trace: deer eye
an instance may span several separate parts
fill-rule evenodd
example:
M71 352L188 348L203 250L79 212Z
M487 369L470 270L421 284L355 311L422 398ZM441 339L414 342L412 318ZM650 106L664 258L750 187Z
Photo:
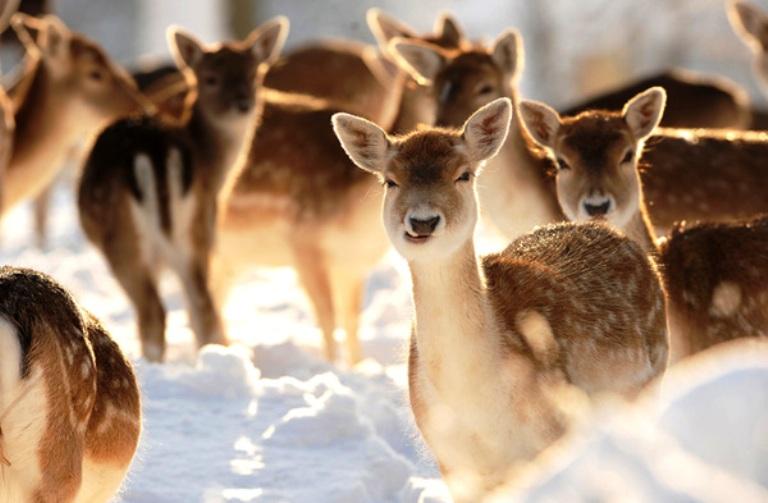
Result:
M570 169L570 165L563 158L559 157L557 159L557 164L559 169L562 170L568 170Z
M461 174L455 181L456 183L461 182L466 182L470 181L472 174L468 171L466 171Z
M219 81L218 77L211 75L205 77L204 82L206 86L213 87L218 85Z
M391 179L385 179L384 184L387 188L394 188L398 187L398 184Z
M621 161L622 164L630 163L634 158L634 151L630 149L631 150L628 150L624 156Z
M489 84L485 84L481 86L478 88L477 93L479 96L483 96L489 94L493 91L493 86Z
M102 80L103 78L103 73L97 70L93 70L89 72L88 77L90 79L97 82Z

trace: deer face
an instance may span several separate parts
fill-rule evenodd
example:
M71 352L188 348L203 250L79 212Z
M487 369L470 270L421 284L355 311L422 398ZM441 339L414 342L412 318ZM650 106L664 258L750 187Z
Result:
M636 96L626 104L623 112L586 112L573 118L561 119L557 112L542 103L523 101L520 105L522 120L532 137L556 159L558 168L556 179L558 201L567 217L574 222L598 219L606 220L618 228L625 228L632 218L639 210L641 191L637 163L643 142L661 120L666 95L662 88L653 88Z
M348 155L358 166L379 176L385 187L383 222L393 245L407 260L427 260L449 255L472 237L477 217L477 206L473 180L484 161L495 155L506 138L511 113L511 102L507 99L500 99L479 110L468 120L460 131L442 130L436 129L416 132L401 138L391 138L382 129L366 120L346 114L336 114L333 119L334 129Z
M21 14L15 14L11 23L28 52L39 58L45 67L52 93L59 101L77 110L77 120L88 119L93 121L110 120L144 109L149 104L138 91L131 77L120 67L112 62L99 45L87 38L71 31L56 16L47 16L43 18L34 18Z
M748 2L741 0L735 0L728 5L728 13L731 24L738 35L749 45L753 52L755 73L761 81L764 88L768 88L768 14L758 7Z
M433 45L396 39L391 45L391 50L396 57L399 65L413 76L420 84L431 87L432 96L437 106L437 126L460 127L475 110L501 97L514 97L514 89L522 67L522 50L519 37L515 31L507 31L500 36L488 50L469 48L451 52L446 52Z
M256 113L256 105L259 98L258 94L266 72L267 65L277 59L287 34L288 24L286 18L276 18L253 31L244 41L222 44L212 48L206 48L192 36L174 28L169 29L169 41L178 65L197 88L198 105L206 116L215 122L230 125L236 128L241 127Z

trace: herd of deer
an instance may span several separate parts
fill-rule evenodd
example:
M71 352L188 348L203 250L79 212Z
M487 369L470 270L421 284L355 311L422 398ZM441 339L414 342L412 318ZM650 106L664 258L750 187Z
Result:
M143 357L161 362L165 352L165 310L158 291L158 274L166 267L178 276L187 298L190 323L199 345L228 342L219 311L231 282L250 266L293 266L312 303L330 361L337 359L333 330L344 328L349 363L362 359L357 333L364 278L391 244L407 260L412 277L415 312L409 359L410 402L418 425L457 501L475 501L507 478L510 469L532 459L568 430L570 413L566 394L576 389L593 398L609 393L631 398L662 375L668 364L729 339L768 336L768 223L768 133L746 131L752 116L743 92L720 81L669 73L623 88L560 114L543 103L521 100L517 88L524 62L521 36L509 29L489 45L468 40L453 17L441 15L432 34L422 35L374 8L367 18L380 49L349 42L312 45L280 57L289 26L285 17L267 22L241 41L206 46L180 29L169 28L169 43L178 67L133 79L94 43L51 16L37 18L16 14L10 22L26 49L26 63L18 82L0 95L0 152L3 212L47 189L76 142L91 137L76 199L85 235L101 252L135 308ZM106 501L116 493L134 455L140 432L139 391L131 366L102 326L51 279L32 271L5 267L0 278L0 501ZM731 21L756 54L758 74L768 79L768 16L747 3L730 4ZM480 210L512 242L504 251L479 259L472 239Z

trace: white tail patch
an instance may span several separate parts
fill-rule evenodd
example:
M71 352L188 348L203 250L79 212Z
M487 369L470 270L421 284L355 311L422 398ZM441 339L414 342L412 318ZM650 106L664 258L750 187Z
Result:
M139 153L134 160L134 174L142 196L142 200L141 205L144 210L146 219L159 229L160 226L160 213L159 202L157 196L157 181L156 181L151 160L147 154Z
M533 352L535 359L541 363L546 365L550 365L554 364L557 358L559 350L559 346L554 337L551 326L547 319L540 312L533 310L526 310L519 313L516 318L516 327Z
M733 282L725 281L717 285L713 292L712 301L709 311L711 315L722 318L729 317L736 314L742 302L742 291L739 285Z

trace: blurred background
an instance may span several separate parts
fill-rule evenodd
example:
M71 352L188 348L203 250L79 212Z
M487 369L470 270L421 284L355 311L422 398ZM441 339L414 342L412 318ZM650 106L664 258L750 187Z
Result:
M288 48L319 38L338 37L374 42L365 22L365 10L376 5L419 31L429 31L439 11L448 10L456 14L470 38L490 40L508 27L514 27L523 34L527 59L522 84L523 96L547 101L557 106L566 106L584 96L608 89L627 80L673 66L726 76L748 89L754 102L762 105L766 103L751 72L750 53L729 27L724 0L647 0L643 1L587 0L450 0L395 1L391 0L327 0L311 2L276 0L47 0L51 8L71 27L96 39L121 62L129 65L142 57L169 57L164 33L169 24L180 24L209 42L244 34L259 23L277 14L287 15L292 20Z

